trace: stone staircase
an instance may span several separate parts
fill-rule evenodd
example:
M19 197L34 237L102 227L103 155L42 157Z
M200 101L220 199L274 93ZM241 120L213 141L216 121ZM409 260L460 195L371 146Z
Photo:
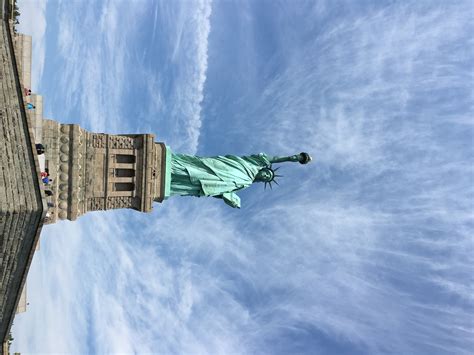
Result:
M0 341L4 340L7 335L26 276L32 258L34 247L38 239L43 217L44 201L41 197L37 161L35 157L32 132L23 105L15 63L9 40L9 28L6 22L0 21L0 28Z

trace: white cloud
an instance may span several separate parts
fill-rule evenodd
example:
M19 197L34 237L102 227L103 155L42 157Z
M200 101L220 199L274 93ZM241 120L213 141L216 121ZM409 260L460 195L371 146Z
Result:
M196 7L191 10L181 14L176 25L177 29L172 57L172 61L179 61L181 73L178 74L177 83L174 100L176 104L173 118L178 120L181 130L173 139L173 146L179 151L185 151L192 154L196 152L198 146L201 124L201 106L204 96L204 87L206 80L206 75L208 64L208 39L211 28L210 19L212 11L212 1L208 0L203 0L195 3Z
M126 76L128 69L126 62L128 56L127 43L133 35L141 13L145 10L137 6L128 9L125 2L107 1L100 5L101 12L98 20L96 17L95 8L86 6L84 9L82 3L63 4L65 11L60 11L59 22L58 48L64 60L65 66L60 79L61 91L61 98L67 111L66 116L70 115L74 109L79 110L83 119L83 125L86 129L94 131L116 133L121 130L116 123L124 121L122 112L124 107L123 94L127 81ZM95 31L82 31L84 23ZM122 11L128 11L129 17L120 16ZM127 26L127 31L122 30L119 26Z
M185 3L177 3L173 4L158 2L152 12L153 14L148 43L138 60L140 64L135 70L149 99L144 101L144 105L137 105L136 109L137 121L134 127L137 131L151 131L160 132L159 139L172 146L174 150L182 152L195 153L198 147L202 122L201 113L208 67L208 40L211 29L212 1L208 0L192 2L192 6L181 6ZM143 99L145 94L137 96ZM166 32L166 36L161 35Z
M66 353L74 349L78 352L84 352L85 349L81 339L87 335L87 315L81 311L81 305L83 304L81 286L76 283L80 263L79 256L81 249L81 237L83 230L80 225L66 224L57 224L59 225L46 227L48 231L41 236L41 250L36 252L33 261L28 277L28 300L29 304L27 313L19 314L15 319L13 329L15 336L14 347L22 352L27 349L41 349L41 352L53 352ZM46 236L54 238L54 242L49 241ZM63 254L68 259L63 259Z

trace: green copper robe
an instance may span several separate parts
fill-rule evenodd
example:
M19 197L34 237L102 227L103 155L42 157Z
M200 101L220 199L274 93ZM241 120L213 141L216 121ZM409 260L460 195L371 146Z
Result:
M225 203L234 208L240 208L240 198L234 192L250 186L254 181L256 175L261 169L270 165L269 159L267 155L262 153L255 155L239 157L232 155L209 157L204 158L195 156L172 153L171 166L171 195L211 196L223 199Z

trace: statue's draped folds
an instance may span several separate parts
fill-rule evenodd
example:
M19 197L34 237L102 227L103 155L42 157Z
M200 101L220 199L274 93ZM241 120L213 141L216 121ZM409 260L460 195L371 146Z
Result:
M241 157L232 155L209 157L202 157L172 153L171 166L171 195L211 196L221 198L230 206L240 208L240 199L234 192L250 186L254 181L256 176L261 169L269 166L270 162L269 157L263 153L256 155L245 156Z

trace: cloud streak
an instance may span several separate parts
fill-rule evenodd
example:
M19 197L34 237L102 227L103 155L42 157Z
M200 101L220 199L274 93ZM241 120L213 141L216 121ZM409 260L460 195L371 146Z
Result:
M83 8L81 3L63 4L65 11L59 10L59 28L57 48L60 54L65 59L63 71L59 79L63 94L57 99L64 102L59 105L63 107L69 120L79 120L73 115L80 115L85 128L94 131L116 133L124 128L118 128L117 123L124 120L123 113L126 106L123 99L124 92L127 80L127 65L128 57L127 46L134 34L134 29L141 13L144 9L140 7L124 10L124 3L112 1L104 1L98 8L94 6ZM86 32L79 30L85 23L95 30ZM124 11L128 11L131 16L123 17L119 16ZM119 27L127 25L130 31L122 31ZM98 20L96 14L100 12ZM81 40L85 36L87 40Z
M161 2L157 2L153 10L153 17L150 23L151 30L149 44L140 55L137 68L138 84L147 95L140 96L139 101L144 101L143 106L137 105L138 128L141 132L150 131L160 132L160 140L164 141L178 151L190 153L194 153L198 150L202 121L201 114L207 76L209 36L211 31L212 1L206 0L194 1L191 6L185 6L181 3L170 4ZM158 35L166 32L166 36Z
M208 39L211 28L212 1L204 0L195 3L196 7L191 10L185 9L178 15L178 20L176 24L176 32L173 36L174 40L170 61L176 63L177 68L176 83L173 92L172 101L176 104L172 107L170 120L175 122L175 135L171 137L170 143L179 151L187 152L192 154L196 152L198 148L201 124L201 106L204 96L204 89L208 64Z

